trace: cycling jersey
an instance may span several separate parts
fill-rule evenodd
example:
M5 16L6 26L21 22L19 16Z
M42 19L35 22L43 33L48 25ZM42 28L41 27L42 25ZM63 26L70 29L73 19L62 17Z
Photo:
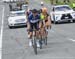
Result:
M44 16L41 12L40 17L41 18L39 19L44 20Z
M46 14L48 15L43 15L41 12L40 17L41 20L46 20L46 18L50 15Z
M30 14L28 17L28 21L31 23L35 23L39 22L40 18L40 15L39 14L34 17L33 14Z

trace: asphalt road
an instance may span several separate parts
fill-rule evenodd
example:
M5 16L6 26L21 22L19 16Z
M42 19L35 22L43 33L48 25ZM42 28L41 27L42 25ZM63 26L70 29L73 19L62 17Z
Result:
M27 32L25 27L23 28L21 28L9 29L7 23L7 16L9 13L9 9L8 4L4 4L5 9L4 14L4 22L3 26L4 26L3 30L2 45L2 59L75 59L75 35L74 37L75 33L75 23L68 23L58 24L56 25L52 24L52 28L53 29L49 30L48 34L49 32L48 39L48 44L47 46L43 46L43 49L39 50L41 49L38 49L38 55L35 55L33 51L33 48L29 47L28 44ZM31 0L30 2L30 6L32 6L32 8L40 8L39 5L39 4L38 0L33 0L33 1Z

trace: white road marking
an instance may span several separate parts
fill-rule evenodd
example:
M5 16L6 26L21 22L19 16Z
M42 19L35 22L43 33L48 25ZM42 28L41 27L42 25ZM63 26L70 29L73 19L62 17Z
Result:
M3 34L3 30L4 18L4 10L5 8L3 6L2 17L2 22L0 34L0 59L2 59L2 40Z
M75 39L68 37L67 39L73 42L75 42Z
M68 39L72 41L75 42L75 39L71 38Z

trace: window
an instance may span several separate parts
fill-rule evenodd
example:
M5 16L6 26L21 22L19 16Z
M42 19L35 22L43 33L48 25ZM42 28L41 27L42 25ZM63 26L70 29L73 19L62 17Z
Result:
M56 6L55 11L61 11L70 10L72 9L68 6L59 6L61 7L57 7Z

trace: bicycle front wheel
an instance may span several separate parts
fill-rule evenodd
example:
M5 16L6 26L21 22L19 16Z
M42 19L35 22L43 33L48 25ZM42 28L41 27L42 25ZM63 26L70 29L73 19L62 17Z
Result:
M33 39L33 43L34 53L37 54L37 48L36 39L34 35Z

